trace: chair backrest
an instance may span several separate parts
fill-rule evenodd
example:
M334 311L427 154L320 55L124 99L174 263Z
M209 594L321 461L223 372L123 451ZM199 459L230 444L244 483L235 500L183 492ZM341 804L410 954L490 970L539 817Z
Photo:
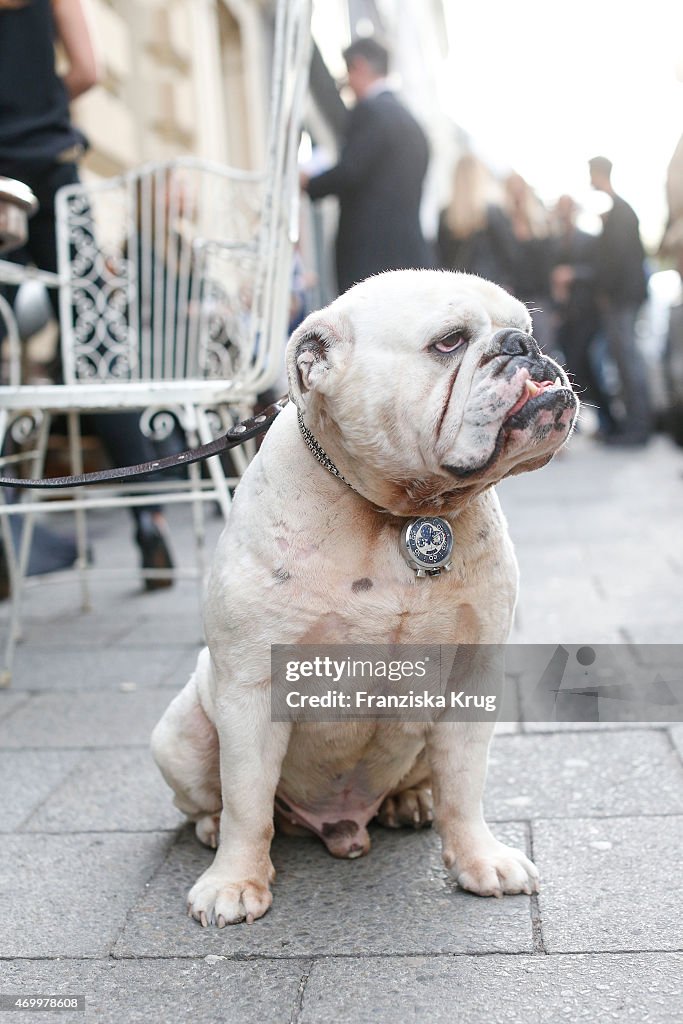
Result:
M287 328L292 269L292 247L298 238L298 197L297 155L310 63L311 0L277 0L269 129L265 167L262 173L247 172L189 157L146 166L113 179L64 187L56 198L62 356L65 383L180 380L212 377L236 380L253 395L269 387L279 374Z
M252 361L260 326L252 308L252 296L258 263L263 176L184 157L164 164L147 165L125 175L91 184L68 185L57 196L57 226L61 283L60 322L65 382L157 381L212 377L231 378Z

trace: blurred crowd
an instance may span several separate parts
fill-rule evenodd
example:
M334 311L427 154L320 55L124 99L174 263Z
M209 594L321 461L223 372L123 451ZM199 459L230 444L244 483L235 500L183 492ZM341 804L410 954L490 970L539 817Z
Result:
M595 409L595 436L606 445L639 446L646 444L655 426L646 368L636 339L636 318L647 294L646 262L635 211L612 189L610 160L596 156L585 170L594 188L607 197L600 229L590 234L579 227L577 202L564 194L549 209L519 173L497 178L473 152L464 153L454 167L450 193L441 212L435 239L424 238L421 220L423 188L432 155L425 132L391 85L389 51L374 38L362 37L343 51L348 75L340 86L356 100L346 113L344 138L335 165L301 171L300 186L313 202L331 194L340 201L336 243L336 282L339 293L371 275L390 269L438 267L480 275L501 285L530 307L537 343L566 367L585 406ZM89 143L70 116L70 102L98 83L99 65L82 0L0 0L0 176L19 179L37 195L40 210L30 221L26 245L4 256L10 261L56 271L55 197L60 187L79 182L79 162ZM158 452L140 430L137 414L117 412L92 415L90 423L114 465L152 461ZM131 509L142 570L166 570L166 575L145 577L147 590L170 585L173 564L162 507L152 504ZM683 272L683 140L670 163L668 197L671 216L661 251ZM667 362L672 407L678 409L671 433L683 445L683 304L672 310ZM315 256L297 251L292 269L290 332L311 309L310 284L318 270ZM75 548L45 534L36 531L29 572L44 572L74 561ZM137 222L136 264L157 268L145 276L173 293L172 273L154 248L143 253L145 233ZM151 310L161 307L151 286L140 292L134 319L151 333ZM147 207L161 212L170 224L169 202L163 187L158 194L147 193ZM54 382L62 380L60 347L45 371ZM7 574L0 541L0 599L7 590ZM55 67L55 42L60 43L67 71ZM172 265L182 263L176 238L171 231ZM17 289L0 284L0 292L12 304ZM156 323L160 334L174 333L173 322ZM56 291L49 295L56 321L60 319ZM174 450L185 448L188 439L173 436Z
M494 280L519 298L533 313L534 335L543 349L567 366L584 402L593 407L599 419L595 437L607 445L632 446L646 444L654 425L647 384L647 372L636 341L636 316L647 294L646 262L635 211L611 188L611 162L605 157L592 158L586 170L593 187L609 196L609 208L602 215L601 231L593 235L577 226L579 207L571 195L563 195L549 208L540 199L530 184L516 172L498 180L478 157L468 152L456 163L450 199L440 216L437 243L437 261L442 268L476 274Z
M313 202L331 194L339 199L339 216L336 240L336 282L339 293L371 274L398 268L437 267L479 275L501 285L525 303L533 314L534 336L543 349L565 365L586 408L594 409L595 438L609 446L639 446L647 443L656 424L648 388L648 369L639 350L636 328L638 313L648 293L646 261L636 213L612 188L612 165L604 155L591 159L586 168L586 180L606 198L602 220L591 232L582 229L577 201L565 194L549 207L519 173L498 176L473 152L464 152L453 169L450 192L439 215L437 237L425 239L421 222L423 187L430 163L430 146L423 129L393 88L389 75L391 54L375 37L361 37L343 51L348 75L341 85L355 100L346 114L346 129L336 164L301 172L300 185ZM29 183L40 200L40 213L31 220L27 245L7 258L55 270L54 200L59 186L79 180L78 161L88 142L69 117L69 102L97 82L97 66L81 0L33 0L28 4L0 0L0 108L0 173ZM114 463L150 461L137 425L120 416L100 416L95 425ZM661 251L683 271L683 143L671 162L668 199L672 215ZM170 566L160 508L135 510L137 538L145 564L152 560ZM296 251L292 275L290 330L294 329L311 307L309 285L317 270L313 254ZM683 363L683 312L673 309L667 371L672 381L680 379L680 403L683 410L683 369L676 361ZM62 79L53 67L54 37L62 41L69 69ZM20 54L40 42L40 57L29 67ZM148 293L143 299L150 308L155 297Z
M498 178L472 151L463 154L454 168L449 198L441 212L433 247L426 243L420 224L420 202L429 160L429 147L423 131L390 86L388 50L373 38L360 38L343 52L347 68L346 85L355 98L337 164L314 175L301 174L301 186L313 201L332 194L339 199L339 222L336 244L337 285L339 293L371 274L393 269L434 266L478 275L500 284L527 305L533 315L534 336L543 349L565 365L586 408L594 409L594 438L607 446L634 447L646 445L656 425L646 366L637 341L638 314L648 294L648 267L636 212L612 187L612 164L604 155L588 160L586 179L604 198L601 219L590 232L579 226L579 206L571 195L562 195L551 207L543 203L532 185L516 172ZM678 152L678 171L670 171L669 203L683 204L683 161L683 144ZM683 231L675 216L667 232L672 248L683 252ZM675 384L674 363L669 359L668 371ZM675 337L668 350L676 351Z

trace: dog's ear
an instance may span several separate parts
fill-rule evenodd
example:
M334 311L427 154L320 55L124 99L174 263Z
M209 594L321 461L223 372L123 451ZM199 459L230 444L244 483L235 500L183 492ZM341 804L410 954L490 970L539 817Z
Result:
M301 410L306 403L306 396L312 392L326 394L330 392L349 361L352 345L350 326L344 317L329 317L329 311L310 315L292 335L287 347L286 359L291 399Z

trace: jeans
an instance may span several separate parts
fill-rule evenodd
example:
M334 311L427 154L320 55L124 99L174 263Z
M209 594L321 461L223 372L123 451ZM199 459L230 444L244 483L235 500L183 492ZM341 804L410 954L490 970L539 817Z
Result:
M622 428L623 432L638 439L646 439L651 434L653 427L653 414L649 393L646 364L636 342L635 327L638 305L618 306L610 306L604 313L604 327L611 356L618 370L621 397L625 408L625 422Z

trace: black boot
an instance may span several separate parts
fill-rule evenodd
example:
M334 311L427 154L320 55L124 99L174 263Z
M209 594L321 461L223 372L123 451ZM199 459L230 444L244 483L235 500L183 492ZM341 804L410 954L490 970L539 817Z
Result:
M171 570L174 564L162 529L152 513L143 509L137 516L137 528L135 538L141 553L141 565L143 570L150 569L156 570L165 569ZM170 575L165 578L145 576L145 590L150 591L167 588L173 585L173 579Z

